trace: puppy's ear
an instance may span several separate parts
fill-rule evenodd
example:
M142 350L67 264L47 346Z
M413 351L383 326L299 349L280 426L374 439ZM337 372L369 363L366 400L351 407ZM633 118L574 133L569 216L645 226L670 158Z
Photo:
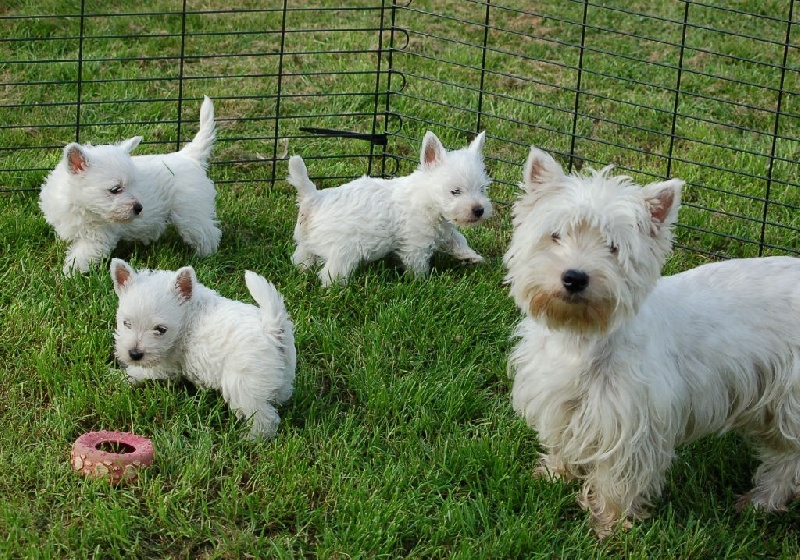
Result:
M562 168L558 162L549 154L540 149L532 146L523 169L523 176L522 187L529 192L536 191L539 187L555 182L564 177L564 173Z
M437 136L432 131L427 131L423 139L420 157L420 161L422 166L427 168L431 168L444 161L446 151Z
M140 136L136 136L120 142L118 145L122 148L129 153L138 146L141 141L144 138Z
M68 170L71 174L77 174L81 173L87 169L88 163L85 154L81 145L76 143L71 143L64 147L63 157L66 162Z
M182 302L188 302L192 298L195 287L197 283L195 271L191 266L181 268L177 271L175 279L175 288L178 299Z
M114 289L118 296L133 283L136 273L123 259L113 258L110 265L110 272L114 287Z
M680 179L671 179L666 181L653 183L647 185L642 188L642 195L650 213L653 223L653 229L650 234L656 236L662 229L670 227L677 220L678 212L681 202L681 195L684 181Z
M482 154L483 149L485 142L485 131L483 131L477 135L475 139L471 142L468 148L469 150L478 154Z

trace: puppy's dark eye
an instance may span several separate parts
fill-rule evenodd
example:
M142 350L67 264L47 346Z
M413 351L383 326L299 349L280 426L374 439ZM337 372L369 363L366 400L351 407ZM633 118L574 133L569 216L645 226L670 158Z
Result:
M454 196L459 196L462 192L463 191L459 188L452 190L451 193Z
M128 320L124 320L123 323L124 327L128 329L132 328L131 327L131 322Z
M159 334L164 334L166 331L167 333L167 327L163 325L158 325L155 327L155 331Z
M560 234L558 233L553 233L552 232L551 237L554 242L558 242L561 238Z
M121 183L119 183L112 187L109 191L110 193L115 194L122 192L123 188Z
M618 250L618 246L611 242L609 245L609 249L612 254L617 254Z

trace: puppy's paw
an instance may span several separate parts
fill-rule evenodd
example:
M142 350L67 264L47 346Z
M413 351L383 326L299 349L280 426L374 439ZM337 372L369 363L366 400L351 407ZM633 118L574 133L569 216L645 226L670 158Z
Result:
M468 256L461 258L462 262L469 264L479 264L484 262L484 258L480 255L476 253L473 255Z

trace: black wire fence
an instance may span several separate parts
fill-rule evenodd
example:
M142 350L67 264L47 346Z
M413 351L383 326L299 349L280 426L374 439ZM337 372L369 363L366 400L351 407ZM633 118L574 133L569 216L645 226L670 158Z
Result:
M612 163L642 182L676 176L687 179L679 238L681 246L717 257L798 252L800 117L797 16L794 0L685 1L491 0L391 0L245 2L234 10L217 1L149 0L137 4L48 0L34 6L0 7L0 190L36 190L68 141L105 143L140 134L145 137L139 154L176 149L193 136L203 94L214 98L219 130L211 174L218 186L282 182L288 153L302 153L314 178L332 185L362 173L388 176L409 172L416 162L419 141L427 128L435 131L451 147L461 146L481 130L487 130L486 153L500 203L510 201L523 162L531 143L553 152L569 169Z

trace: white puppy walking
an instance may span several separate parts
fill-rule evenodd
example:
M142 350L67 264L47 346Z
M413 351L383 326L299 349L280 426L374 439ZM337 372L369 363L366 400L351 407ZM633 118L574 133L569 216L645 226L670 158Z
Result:
M296 187L299 210L294 236L297 246L292 259L299 268L308 268L323 262L318 276L324 286L336 282L345 283L350 274L360 262L377 260L393 252L397 254L407 269L420 276L429 273L431 257L436 249L443 250L457 258L472 263L482 262L483 258L471 248L457 226L477 225L492 214L492 205L486 193L491 182L484 168L482 151L486 133L480 133L467 148L447 152L433 132L427 132L422 143L419 166L411 175L388 180L365 176L341 186L318 191L308 177L307 169L301 157L292 155L289 162L289 183Z
M734 428L750 440L761 460L752 490L740 499L739 507L749 503L768 511L782 509L797 496L800 483L800 259L785 257L734 260L705 265L674 276L659 276L672 244L671 228L677 217L683 181L675 179L639 187L624 176L610 176L610 167L583 175L567 175L551 156L533 147L524 168L523 192L514 207L514 234L505 258L513 299L525 315L515 332L519 340L508 361L513 380L512 405L535 431L546 451L537 473L583 480L580 504L590 511L598 535L607 535L615 524L646 515L646 506L660 493L677 445Z
M148 379L186 379L199 387L219 390L239 418L252 418L251 439L273 437L281 420L275 406L285 402L292 396L296 364L296 352L292 323L281 296L272 284L250 270L245 273L246 285L259 307L225 298L199 283L192 267L184 267L177 271L147 270L134 271L124 260L112 259L110 269L115 291L119 298L115 336L115 354L126 367L127 374L133 383Z
M211 100L205 96L200 113L200 126L195 138L180 151L168 154L131 156L130 152L141 142L142 136L133 137L118 144L94 146L71 143L64 148L62 159L46 180L40 192L40 207L48 223L54 227L59 237L70 243L63 268L65 273L86 272L92 264L107 258L119 240L152 242L162 235L169 223L174 224L182 238L202 257L216 252L222 234L217 226L215 204L216 190L206 171L215 136L214 108Z

